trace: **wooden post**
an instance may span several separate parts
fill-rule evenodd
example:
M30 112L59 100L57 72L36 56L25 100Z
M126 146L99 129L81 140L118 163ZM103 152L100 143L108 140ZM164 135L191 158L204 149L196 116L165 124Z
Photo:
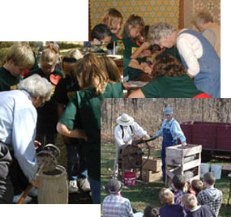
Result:
M179 17L178 28L180 29L184 28L185 24L184 26L185 23L184 22L184 0L179 0Z

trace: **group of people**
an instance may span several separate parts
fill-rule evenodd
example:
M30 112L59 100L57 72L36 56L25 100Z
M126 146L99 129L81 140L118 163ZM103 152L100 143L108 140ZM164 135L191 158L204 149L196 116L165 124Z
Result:
M215 182L215 178L213 174L208 172L209 173L204 174L203 181L199 179L195 179L190 183L184 175L175 175L172 179L172 188L162 188L159 193L159 199L161 204L160 208L149 205L145 208L143 212L139 212L132 208L132 204L128 198L122 196L121 191L123 187L123 183L114 177L110 179L106 186L106 190L108 194L104 199L102 205L102 213L105 217L109 216L140 217L170 217L168 216L177 217L219 217L219 213L221 206L223 198L222 192L218 189L214 187Z
M165 183L166 173L165 174L166 167L165 161L166 157L166 148L173 145L177 145L180 142L183 146L187 145L185 136L178 122L174 117L173 107L166 106L163 111L165 117L161 127L157 132L152 135L152 138L155 139L159 137L163 137L162 144L161 152L162 166L163 180ZM140 139L145 141L150 138L149 134L134 120L134 118L125 113L118 117L116 121L117 125L115 126L114 133L115 143L116 147L116 151L115 168L118 163L120 153L124 146L130 145L134 144L135 141Z
M102 212L105 217L111 216L144 217L167 217L171 216L175 217L218 217L223 198L222 192L218 189L214 187L215 183L215 178L213 174L208 172L202 178L202 180L196 179L191 180L192 176L186 172L183 174L175 174L171 180L171 188L162 188L160 191L159 196L162 206L159 208L148 205L143 212L138 212L133 208L129 199L122 196L121 191L123 187L123 183L119 180L118 176L113 175L107 184L105 189L106 189L108 195L104 199L102 205ZM161 135L163 137L161 149L162 167L163 180L165 183L166 171L166 148L170 146L176 145L179 143L185 146L187 145L185 136L177 120L173 118L173 109L167 106L163 109L165 118L161 126L160 130L153 134L152 138L157 138ZM115 126L114 133L116 149L116 158L115 163L118 163L119 154L124 149L122 147L136 144L135 140L137 139L146 140L151 138L148 134L132 117L125 113L124 113L116 119L117 126Z
M11 199L5 201L5 196L6 190L14 189L13 194L17 195L21 193L34 178L38 168L34 143L43 145L56 143L57 132L63 135L63 139L67 149L67 169L69 185L69 193L75 193L79 191L91 191L91 194L93 203L100 203L100 134L101 104L105 98L123 98L123 93L120 72L115 62L106 56L98 56L93 53L82 54L80 50L74 49L61 57L61 62L58 48L54 44L50 43L42 49L39 60L35 52L27 42L16 42L9 49L5 59L3 65L0 69L0 93L1 97L0 118L0 138L1 146L8 149L13 160L17 167L9 167L9 171L2 177L13 182L13 178L8 174L17 174L20 170L20 175L16 179L15 185L10 187L6 184L1 184L5 190L1 191L2 202L12 203ZM15 101L15 95L19 95Z
M123 15L116 8L109 8L101 22L93 28L92 35L93 40L97 38L98 44L103 43L108 43L107 52L111 53L110 48L112 44L115 52L117 42L121 39L124 45L123 62L123 81L145 81L145 84L140 88L134 91L129 91L128 97L133 98L162 98L166 97L171 98L177 97L178 98L220 98L220 26L214 22L212 16L206 12L201 12L193 19L193 23L197 31L192 29L185 29L179 30L167 23L159 23L152 25L145 25L144 19L140 16L131 14L123 24ZM123 25L122 35L119 34ZM129 84L127 87L130 90Z

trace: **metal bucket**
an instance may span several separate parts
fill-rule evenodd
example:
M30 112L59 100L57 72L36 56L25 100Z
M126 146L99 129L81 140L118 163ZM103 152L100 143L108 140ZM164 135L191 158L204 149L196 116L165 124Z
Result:
M210 171L210 164L206 163L201 163L200 168L200 177L203 178L204 174L205 174Z
M38 189L38 203L41 204L67 204L68 202L68 193L67 176L65 168L59 165L55 168L55 170L47 172L43 172L41 175L41 179L39 188Z

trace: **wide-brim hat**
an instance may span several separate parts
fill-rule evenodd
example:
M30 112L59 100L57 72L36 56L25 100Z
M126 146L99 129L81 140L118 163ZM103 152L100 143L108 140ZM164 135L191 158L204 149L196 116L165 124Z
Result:
M169 107L165 107L164 110L164 114L167 115L173 115L173 108Z
M134 123L134 119L130 116L125 113L124 113L119 117L118 117L116 121L117 123L118 124L124 126L128 126L133 124Z
M111 178L108 183L106 187L107 191L112 194L116 194L117 193L122 189L123 185L121 181L120 181L116 178Z

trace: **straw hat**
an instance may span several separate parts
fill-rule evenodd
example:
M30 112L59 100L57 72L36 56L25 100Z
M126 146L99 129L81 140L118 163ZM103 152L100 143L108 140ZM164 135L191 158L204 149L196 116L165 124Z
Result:
M128 126L133 124L134 123L134 119L130 116L125 113L124 113L119 117L118 117L116 121L117 123L118 124L124 126Z
M169 107L165 107L164 110L164 115L173 115L173 108Z
M108 183L106 187L107 191L112 194L116 194L117 193L121 190L123 185L122 186L122 182L121 182L116 178L111 178Z

